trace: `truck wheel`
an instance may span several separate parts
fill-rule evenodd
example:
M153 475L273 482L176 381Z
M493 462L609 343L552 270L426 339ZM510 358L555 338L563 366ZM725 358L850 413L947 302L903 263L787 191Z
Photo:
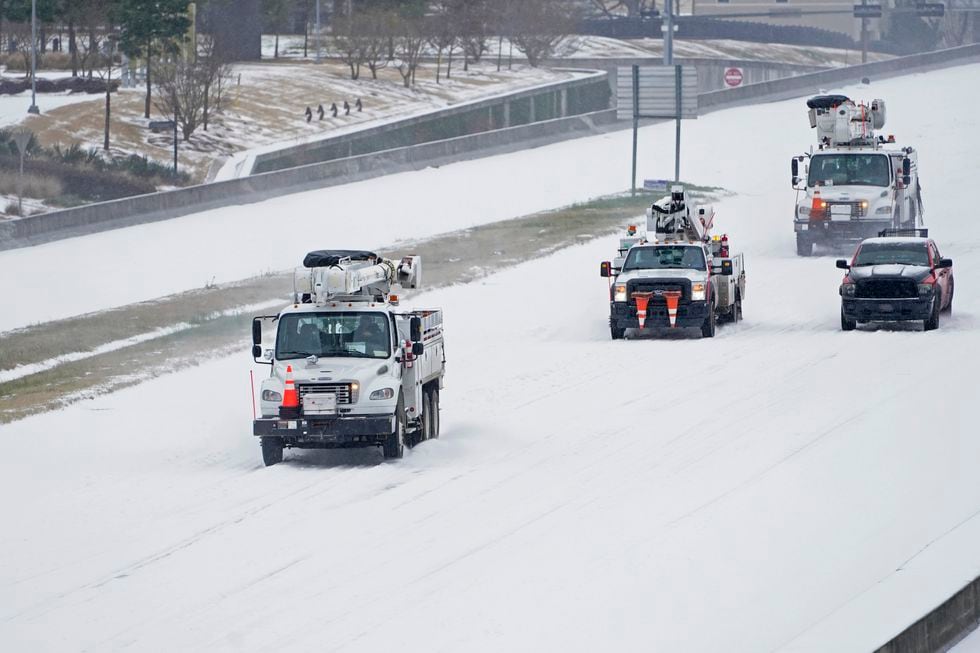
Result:
M404 453L406 426L403 398L400 397L396 411L395 429L386 439L383 445L383 454L385 459L399 459L403 457Z
M798 256L807 257L811 257L813 250L813 242L806 236L801 233L797 233L796 238L796 247Z
M740 296L736 300L735 312L736 312L735 322L743 321L743 315L742 300Z
M440 409L440 392L438 388L434 388L431 394L431 406L432 410L430 424L431 422L431 433L433 438L439 438L441 426Z
M625 328L618 328L615 326L610 326L611 334L611 338L614 340L624 339L625 335Z
M425 441L433 438L432 431L433 431L432 414L432 392L426 389L423 393L423 404L422 427L420 434L420 441Z
M856 321L850 320L847 319L844 312L842 307L841 312L841 329L844 331L851 331L855 330L857 325Z
M943 312L950 314L952 313L954 292L955 286L951 281L950 285L949 296L949 300Z
M924 321L924 330L927 331L935 330L939 328L940 310L941 299L935 299L933 309L929 318Z
M260 437L263 460L266 467L274 465L283 462L283 443L281 438L273 437Z
M709 307L709 314L701 328L702 337L707 338L711 338L715 336L716 328L716 318L713 307Z

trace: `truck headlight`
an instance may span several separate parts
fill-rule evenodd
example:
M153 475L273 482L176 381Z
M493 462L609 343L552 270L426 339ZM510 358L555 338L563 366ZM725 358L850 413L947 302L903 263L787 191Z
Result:
M375 391L370 394L370 400L389 400L394 398L394 390L391 388L383 388Z
M282 399L282 395L278 392L271 390L266 389L262 391L261 396L262 401L270 402L281 403Z
M935 287L934 284L924 283L920 283L918 286L919 296L927 296L933 293Z
M875 211L875 215L886 215L891 214L892 210L890 206L886 205L877 208Z
M706 298L706 283L694 283L692 286L692 301L704 301Z
M614 287L614 291L613 300L616 302L627 302L627 286L624 284L616 284Z
M808 205L799 205L798 208L798 215L803 216L809 217L811 209Z
M856 288L855 284L851 283L845 283L841 285L841 295L845 297L854 297L856 293Z

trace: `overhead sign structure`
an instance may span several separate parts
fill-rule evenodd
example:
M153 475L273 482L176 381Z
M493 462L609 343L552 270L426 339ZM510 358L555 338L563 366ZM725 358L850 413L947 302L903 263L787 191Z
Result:
M882 4L859 4L853 6L853 14L855 18L882 18Z
M744 80L744 72L742 68L738 67L730 67L725 69L723 77L725 86L729 88L734 88L742 85Z
M659 192L663 192L667 191L669 185L669 181L665 179L645 179L643 186L644 190Z
M916 14L921 17L943 17L945 14L945 5L937 2L920 2L916 4Z
M685 118L698 118L698 76L695 66L634 66L618 68L617 83L617 115L619 119L633 119L632 193L636 192L638 135L639 119L676 119L675 169L675 180L679 180L681 120Z

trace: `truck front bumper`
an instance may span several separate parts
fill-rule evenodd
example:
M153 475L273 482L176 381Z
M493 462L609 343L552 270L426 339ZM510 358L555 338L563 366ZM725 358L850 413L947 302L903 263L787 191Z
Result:
M883 219L864 219L832 220L794 220L794 228L797 233L809 237L813 242L824 243L828 242L855 241L877 236L880 231L893 226L891 218Z
M253 435L263 437L275 437L282 438L285 446L303 448L336 448L380 445L395 429L395 415L365 416L320 417L314 416L301 416L295 419L273 418L264 418L253 420Z
M893 299L864 299L848 298L842 299L842 308L844 315L848 320L860 322L917 321L928 319L932 311L933 297L923 298Z
M707 303L703 301L680 303L675 324L676 328L700 328L704 323L708 315L709 308ZM611 306L610 325L616 328L626 329L630 328L639 329L639 321L636 314L635 306L620 302L613 302ZM648 329L657 328L671 328L666 305L650 304L648 308L644 328Z

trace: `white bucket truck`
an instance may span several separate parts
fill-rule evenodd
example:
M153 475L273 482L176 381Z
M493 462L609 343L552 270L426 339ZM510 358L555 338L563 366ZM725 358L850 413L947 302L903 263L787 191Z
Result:
M710 208L693 207L683 187L674 186L669 196L654 204L647 211L646 234L638 234L635 226L629 226L626 237L621 239L617 259L601 263L601 275L610 281L610 327L612 339L623 339L629 330L660 328L699 328L703 337L714 338L717 321L737 322L741 319L746 283L743 254L732 252L728 236L710 236L714 215Z
M264 463L271 466L282 461L284 448L326 449L331 448L381 447L385 458L401 458L405 447L440 435L439 407L445 369L442 310L400 310L398 288L417 289L421 284L421 258L411 255L396 263L366 251L326 250L309 253L294 277L294 302L276 315L253 319L253 359L272 367L270 375L261 382L259 401L261 415L255 418L252 433L260 438Z
M868 103L857 103L842 95L820 95L807 100L810 127L817 130L817 150L793 158L791 162L792 184L797 193L794 221L798 256L811 256L815 244L837 247L871 237L884 229L911 229L921 227L923 209L918 174L917 154L913 148L896 146L894 136L879 136L876 132L884 127L886 115L884 101L878 98Z

